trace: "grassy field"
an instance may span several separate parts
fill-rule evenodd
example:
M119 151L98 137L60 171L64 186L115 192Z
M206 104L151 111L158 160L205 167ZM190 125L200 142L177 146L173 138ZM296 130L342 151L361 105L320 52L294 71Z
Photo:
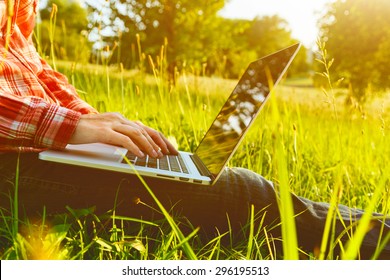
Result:
M356 105L345 105L345 92L331 89L324 91L310 87L310 79L286 79L275 91L229 165L248 168L281 185L281 200L288 203L288 190L312 200L343 204L389 215L389 190L390 174L388 164L390 155L389 132L388 96L375 97L363 107ZM49 225L44 221L33 223L19 220L19 225L15 224L13 217L2 215L1 235L5 241L1 243L0 254L1 259L25 259L38 258L73 259L274 259L274 255L260 246L264 239L263 233L252 233L241 243L232 247L223 247L217 238L208 244L201 244L194 236L187 238L178 233L175 226L166 221L152 225L160 228L161 234L152 243L148 238L148 225L142 226L138 232L126 233L126 228L105 222L86 209L77 213L64 210L65 216ZM204 77L187 72L180 73L176 86L169 85L162 73L155 69L155 75L134 71L121 71L114 67L100 67L57 62L59 69L67 75L82 97L101 111L115 111L123 114L130 119L136 119L163 132L183 150L193 151L224 101L234 87L236 81ZM360 242L358 233L345 250L343 258L356 258ZM299 252L294 246L294 236L291 232L283 237L287 244L292 244L285 255L286 259L296 258ZM341 258L332 254L323 256L308 255L308 258ZM293 213L287 212L283 219L286 224L291 223ZM369 226L363 220L360 230L362 234ZM88 230L91 224L95 225L93 231ZM15 232L15 228L24 229Z

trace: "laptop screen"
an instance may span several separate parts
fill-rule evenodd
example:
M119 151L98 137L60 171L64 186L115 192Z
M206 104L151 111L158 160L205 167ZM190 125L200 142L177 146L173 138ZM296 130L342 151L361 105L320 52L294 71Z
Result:
M259 113L260 109L267 99L273 86L277 84L288 67L299 48L301 44L296 44L251 63L239 81L237 85L217 116L215 120L202 140L195 153L202 161L213 175L217 176L230 158L240 142L248 128Z

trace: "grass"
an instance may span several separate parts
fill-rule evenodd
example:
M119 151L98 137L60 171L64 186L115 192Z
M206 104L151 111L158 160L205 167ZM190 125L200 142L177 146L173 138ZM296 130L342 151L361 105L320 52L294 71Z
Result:
M284 225L283 235L286 259L297 259L301 253L296 247L296 239L289 195L290 190L298 195L312 200L330 202L332 206L338 203L366 210L368 214L375 212L389 214L389 189L390 176L388 165L390 154L388 142L389 117L386 99L376 98L364 106L345 106L343 102L345 93L336 89L324 92L309 86L309 80L286 79L278 88L228 165L248 168L279 184ZM19 219L17 211L0 211L1 234L0 258L5 259L231 259L277 259L272 241L265 231L255 231L255 224L261 223L261 217L255 217L253 211L248 223L248 235L238 244L227 246L221 242L222 235L206 244L201 243L194 232L187 237L182 234L173 220L167 219L160 221L141 221L119 216L99 217L94 214L92 209L64 209L64 214L53 220L32 221ZM55 66L67 75L84 99L102 112L107 111L120 112L130 119L136 119L163 132L183 150L193 151L236 82L217 78L202 77L190 72L180 72L175 87L169 84L159 62L149 58L150 65L155 65L152 75L137 71L126 71L119 67L82 65L57 61ZM341 256L326 252L326 241L330 240L332 245L339 242L339 236L334 236L332 228L337 211L331 207L320 254L309 252L308 258L331 259L343 258L349 259L358 257L361 240L369 224L368 215L364 216L357 232L350 240ZM383 236L383 240L388 240L390 236ZM18 205L16 197L13 205ZM379 251L383 244L378 244Z

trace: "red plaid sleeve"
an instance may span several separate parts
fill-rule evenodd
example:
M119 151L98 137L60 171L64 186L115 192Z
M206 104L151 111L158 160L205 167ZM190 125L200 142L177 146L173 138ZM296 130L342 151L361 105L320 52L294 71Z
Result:
M14 3L14 16L12 20L12 27L8 46L4 46L5 38L5 24L7 20L5 0L0 0L0 26L0 63L0 152L25 151L32 151L36 152L46 148L62 149L69 141L77 125L81 114L98 113L95 109L82 100L78 95L75 88L70 84L65 76L53 70L45 61L41 59L32 43L31 36L34 27L37 4L38 0L14 0L6 3Z
M0 151L10 151L14 150L27 151L36 151L37 149L48 148L62 149L67 144L75 129L79 120L81 114L72 110L52 104L46 102L40 98L36 97L18 97L3 95L0 94Z
M77 111L83 114L97 113L97 111L87 103L80 98L77 93L75 88L68 81L66 77L62 74L58 72L53 70L45 61L41 59L42 69L38 76L42 84L44 84L51 93L55 96L56 100L60 102L61 106Z
M31 36L35 23L35 19L37 11L38 5L38 0L16 0L15 3L14 14L18 15L15 18L15 22L24 36L25 38L29 39Z

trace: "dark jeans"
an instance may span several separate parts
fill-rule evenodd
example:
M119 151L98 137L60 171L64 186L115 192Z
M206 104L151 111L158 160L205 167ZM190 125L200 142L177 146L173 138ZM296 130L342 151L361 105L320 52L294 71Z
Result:
M103 213L113 209L116 201L116 214L148 220L161 218L158 213L150 208L158 208L150 195L136 176L43 161L39 160L36 154L21 154L19 168L19 199L20 211L30 216L42 212L44 204L48 213L66 213L65 206L69 206L73 208L87 208L96 205L96 214ZM167 210L171 210L174 216L186 217L194 227L200 227L203 233L211 238L217 229L221 234L229 229L229 221L234 232L241 233L243 226L247 224L252 204L259 216L264 219L262 226L266 226L274 238L280 236L280 229L276 226L279 222L279 209L277 203L277 197L272 183L255 173L241 168L232 168L225 170L217 183L213 186L204 186L164 180L146 179L148 185ZM314 202L303 198L292 195L296 215L296 224L299 245L305 250L312 252L320 246L329 205L325 203ZM17 154L0 154L0 207L5 208L9 207L9 195L13 196ZM361 258L370 258L376 247L380 232L383 227L386 235L390 228L390 218L383 224L381 220L373 219L372 228L366 235L361 250ZM338 219L336 223L336 234L340 234L348 225L357 221L361 216L363 212L339 205L339 210L344 224ZM390 259L390 243L382 252L381 258Z

